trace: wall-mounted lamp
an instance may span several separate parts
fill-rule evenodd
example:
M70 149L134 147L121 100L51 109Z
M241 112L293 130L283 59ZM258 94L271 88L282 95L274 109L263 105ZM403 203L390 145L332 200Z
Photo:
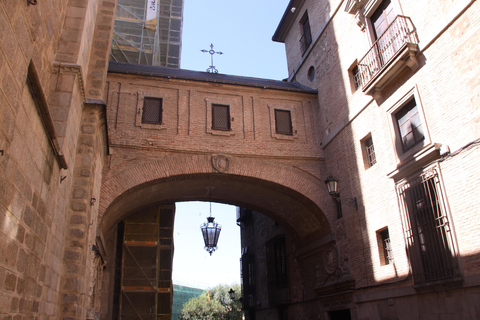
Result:
M235 290L232 288L230 288L229 293L228 291L231 300L233 301L237 301L242 302L243 300L243 299L241 296L239 299L235 299Z
M235 290L232 289L234 288L230 288L229 293L228 291L231 300L234 300L235 298Z
M96 202L96 198L92 197L90 201L90 205L93 206L95 203Z
M324 181L327 186L328 191L330 196L338 202L340 202L340 194L338 191L338 180L333 177L331 175ZM358 205L357 198L355 197L353 198L345 199L345 203L349 206L354 207L357 211L358 209Z

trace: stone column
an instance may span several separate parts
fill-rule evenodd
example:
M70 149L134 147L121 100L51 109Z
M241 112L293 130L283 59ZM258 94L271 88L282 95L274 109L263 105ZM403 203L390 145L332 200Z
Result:
M67 220L67 229L65 241L65 249L63 258L64 272L61 282L61 291L62 319L85 319L88 310L92 313L91 306L95 304L92 302L96 275L102 260L98 258L92 248L95 243L97 224L99 194L104 155L106 150L104 105L100 101L86 103L82 113L76 158L73 176L73 183Z

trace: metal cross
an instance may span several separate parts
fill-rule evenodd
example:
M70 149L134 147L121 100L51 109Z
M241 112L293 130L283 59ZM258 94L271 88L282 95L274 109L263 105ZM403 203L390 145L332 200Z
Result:
M205 53L209 53L211 56L211 64L207 70L206 71L210 73L218 73L218 71L213 64L213 58L214 54L219 54L219 55L223 54L223 53L219 51L219 52L214 51L213 48L214 47L213 42L210 46L211 49L210 50L202 49L201 52Z

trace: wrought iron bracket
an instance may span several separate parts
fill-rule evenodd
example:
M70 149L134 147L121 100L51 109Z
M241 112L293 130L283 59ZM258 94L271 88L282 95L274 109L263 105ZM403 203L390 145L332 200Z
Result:
M37 5L37 0L27 0L27 5Z

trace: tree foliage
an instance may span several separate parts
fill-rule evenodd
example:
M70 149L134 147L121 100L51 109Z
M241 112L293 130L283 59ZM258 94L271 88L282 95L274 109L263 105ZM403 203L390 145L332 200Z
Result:
M243 318L242 305L238 299L240 295L241 289L240 285L236 284L231 286L225 285L219 285L213 288L206 290L203 294L198 297L193 298L184 304L183 308L180 313L180 319L185 320L240 320ZM230 298L229 291L232 287L235 291L236 295L235 301Z

